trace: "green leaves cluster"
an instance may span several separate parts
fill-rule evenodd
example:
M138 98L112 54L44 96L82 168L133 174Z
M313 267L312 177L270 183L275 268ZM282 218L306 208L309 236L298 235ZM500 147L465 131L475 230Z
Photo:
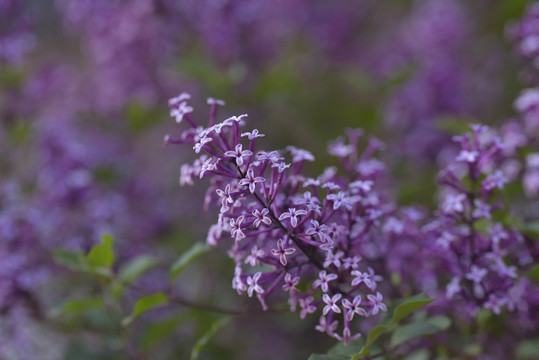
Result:
M114 300L119 298L127 287L132 286L135 281L145 273L158 265L157 259L149 255L141 255L121 264L116 263L116 257L114 249L114 238L107 234L101 237L100 243L92 247L88 253L59 250L54 255L55 261L59 264L67 267L75 272L87 274L96 277L105 292L103 297L95 296L70 299L52 309L49 315L53 318L95 318L97 314L107 314L112 306L121 313L121 318L115 321L124 328L132 324L141 316L154 309L171 304L172 300L165 292L159 292L141 297L136 301L129 315L125 316ZM169 335L181 324L195 316L198 310L187 310L166 320L157 321L149 324L142 339L141 346L145 348L153 347ZM173 281L195 260L210 249L205 243L196 243L180 255L178 259L170 266L170 280ZM195 342L190 359L195 360L217 331L228 323L229 316L220 316L212 319L210 327L196 332L200 337ZM114 325L115 320L108 318L107 326Z
M314 354L308 360L360 360L370 356L374 356L379 359L384 359L380 350L382 348L376 341L384 334L391 335L389 342L389 350L393 349L402 344L413 339L433 334L446 329L451 325L450 319L444 316L437 316L425 319L421 319L405 325L399 325L400 321L417 310L435 300L430 298L423 294L421 294L398 301L389 311L384 321L369 332L366 338L361 338L350 343L348 347L338 344L328 351L326 355Z

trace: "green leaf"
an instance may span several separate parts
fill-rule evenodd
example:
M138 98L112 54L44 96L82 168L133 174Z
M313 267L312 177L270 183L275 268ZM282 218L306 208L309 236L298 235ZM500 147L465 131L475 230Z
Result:
M70 314L80 313L90 309L103 308L103 300L98 298L92 298L88 299L69 300L58 306L52 309L50 315L54 318Z
M210 249L207 245L203 243L197 242L192 247L182 254L176 262L172 266L170 270L170 274L172 281L193 261L198 257L206 252Z
M90 251L87 257L88 263L92 268L110 268L114 262L115 257L113 247L114 240L112 236L108 234L104 234L101 238L101 243L94 246Z
M534 339L532 340L525 340L520 342L517 346L515 350L516 356L519 359L537 359L537 355L539 354L539 339Z
M166 320L151 324L145 328L145 332L142 338L141 343L144 348L149 349L155 346L170 335L175 329L188 318L192 314L189 312L185 312L179 315L178 315Z
M355 360L360 359L362 358L360 357L367 356L370 354L370 351L367 345L363 347L360 352L354 355L353 355L351 360Z
M53 253L54 261L59 264L67 267L72 270L83 271L88 269L88 268L85 256L81 253L63 250L58 250Z
M311 354L311 356L307 359L310 360L347 360L350 358L341 355L337 355L321 354Z
M127 283L131 283L144 273L149 270L153 267L157 265L157 261L154 257L147 255L142 255L131 260L121 267L119 271L119 277L123 282Z
M539 239L539 221L534 221L536 222L532 222L525 224L521 230L523 234L533 238L535 239Z
M211 326L208 331L203 334L196 342L192 351L191 354L190 360L194 360L198 359L198 357L201 351L208 343L217 331L222 327L227 324L230 318L228 317L224 317L219 320L215 321Z
M534 282L539 283L539 265L536 265L530 270L528 275L530 279L532 279Z
M425 349L423 349L413 352L405 357L403 360L429 360L430 356L429 351Z
M407 316L414 312L420 308L436 300L429 298L424 294L418 294L418 295L405 299L395 308L390 325L396 324L401 320Z
M370 346L376 339L386 331L390 328L389 327L385 325L378 325L370 331L367 338L367 342L366 347Z
M446 329L451 325L451 320L444 316L438 316L422 321L414 322L397 328L391 337L390 346L395 347L412 339L433 334Z
M163 293L157 293L152 295L151 295L138 299L136 303L132 314L129 316L123 319L122 324L124 326L131 324L136 318L148 311L154 308L168 304L168 297Z
M381 325L374 327L369 333L367 337L367 342L360 352L356 354L352 357L352 360L360 359L363 356L369 355L370 352L369 347L384 333L393 330L398 322L420 308L437 299L428 298L425 294L419 294L409 298L402 299L396 302L396 307L392 307L389 312L387 318L392 320L387 320Z
M365 344L365 338L359 338L359 339L351 341L346 347L343 342L339 342L335 345L328 351L327 355L330 355L344 357L348 360L354 354L362 350L362 349Z

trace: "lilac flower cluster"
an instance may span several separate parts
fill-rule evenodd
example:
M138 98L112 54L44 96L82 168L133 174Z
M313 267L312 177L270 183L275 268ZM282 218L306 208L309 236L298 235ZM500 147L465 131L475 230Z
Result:
M424 231L430 238L435 239L433 248L440 257L439 262L451 279L445 290L447 298L461 297L465 299L472 314L481 307L488 308L499 314L503 306L514 310L521 299L511 297L517 285L516 280L519 276L519 268L530 264L531 259L518 251L523 241L517 229L506 226L495 214L505 208L499 194L509 180L495 165L504 147L502 140L484 125L471 125L472 132L455 138L461 149L453 162L441 172L440 182L443 186L440 213L439 217L425 226Z
M368 66L373 68L374 73L384 78L397 76L402 79L388 96L383 109L384 120L388 129L398 134L390 144L399 148L401 153L413 159L411 163L416 164L423 160L438 160L434 157L444 155L439 150L441 144L450 144L450 136L440 129L440 121L445 118L483 115L500 93L488 74L494 73L499 59L491 52L476 54L473 48L478 43L478 36L473 26L472 16L462 0L429 0L414 2L408 15L399 21L395 27L387 36L387 40L374 44L374 49L365 53L372 59L368 61ZM475 61L485 64L480 69L473 65Z
M193 178L212 178L206 197L205 204L216 204L220 207L219 220L209 231L207 243L215 246L230 237L234 240L228 253L236 263L232 286L240 294L247 292L249 297L256 295L264 309L268 309L267 300L272 294L287 293L292 312L299 308L301 318L322 308L322 315L317 329L347 343L360 336L350 325L355 316L368 317L388 310L376 285L383 279L373 269L364 265L358 245L366 241L374 229L379 227L379 218L385 213L381 194L376 191L376 181L384 170L384 165L372 156L382 145L377 139L370 139L364 153L358 153L358 142L363 133L359 130L348 130L347 141L340 138L330 145L329 152L339 158L347 176L339 176L335 167L328 168L317 178L307 177L301 173L305 162L315 160L309 151L290 146L286 150L290 157L289 163L282 151L256 151L256 144L263 135L256 129L250 132L240 132L247 115L234 116L216 124L216 107L223 102L210 99L211 113L207 128L195 123L190 114L193 109L187 105L189 95L184 93L170 100L171 114L179 122L186 122L191 126L178 137L165 136L166 144L193 144L194 153L204 153L191 165L182 165L180 184L193 184ZM342 330L336 330L342 322Z
M0 0L0 65L8 64L17 66L20 65L25 56L34 45L35 41L34 37L30 30L31 24L31 17L24 4L15 0Z
M528 7L522 18L506 27L507 38L513 43L514 51L519 58L525 62L528 66L523 73L525 79L533 82L537 82L537 69L539 69L539 4L536 2L532 2Z

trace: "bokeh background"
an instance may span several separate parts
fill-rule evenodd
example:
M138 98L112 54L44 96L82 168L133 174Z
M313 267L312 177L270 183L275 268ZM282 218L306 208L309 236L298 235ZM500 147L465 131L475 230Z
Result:
M413 203L433 206L437 170L454 154L450 138L473 122L497 125L514 116L513 101L530 78L510 40L511 25L521 17L529 2L518 0L387 0L248 0L0 0L0 285L0 359L188 359L195 343L216 318L215 314L178 305L155 310L128 328L120 324L141 292L129 290L119 302L107 297L98 278L72 272L53 260L57 250L88 251L105 232L114 235L118 264L141 254L152 254L162 264L145 275L138 284L149 291L168 287L168 265L196 241L204 240L216 213L203 211L204 185L181 189L177 181L181 164L190 160L186 153L163 145L163 135L174 134L176 123L168 117L167 100L181 92L191 92L195 115L205 119L210 108L204 103L209 95L227 101L219 117L249 113L249 125L265 132L264 147L271 149L292 145L311 150L319 161L310 170L319 172L330 163L325 144L343 133L346 127L360 127L386 144L386 160L398 182L393 194L402 204ZM218 332L200 354L200 359L306 359L311 352L324 352L333 342L313 330L317 318L300 320L293 314L281 312L233 318L224 331ZM234 264L219 247L196 261L173 283L176 291L198 302L238 308L257 308L256 303L236 295L230 287ZM91 299L67 316L53 311L67 299Z

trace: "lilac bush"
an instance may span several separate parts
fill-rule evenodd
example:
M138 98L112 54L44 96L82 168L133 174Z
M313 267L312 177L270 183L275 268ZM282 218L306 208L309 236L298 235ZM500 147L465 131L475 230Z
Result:
M514 20L505 31L524 69L517 85L514 67L504 53L500 34L503 21L516 16L520 1L512 2L510 16L502 2L492 2L488 8L458 0L374 3L335 1L249 1L89 0L39 2L0 0L0 146L4 155L0 165L0 357L8 359L63 358L183 358L212 357L241 359L260 358L301 358L337 343L323 359L480 358L533 358L537 350L539 299L537 196L539 189L537 48L537 5L529 5L521 20ZM164 99L182 88L195 94L193 102L186 92L169 100L170 114L179 125L165 137L165 145L191 146L198 159L183 165L161 151L176 152L174 146L160 147L159 138L166 132ZM203 124L194 115L202 92L228 100L208 99L209 121ZM346 121L354 121L353 126L321 151L320 141L340 132ZM179 184L192 186L193 192L178 194L172 174L180 168ZM212 226L196 211L201 208L219 213ZM208 184L205 197L194 183L199 178ZM238 103L251 115L229 116L238 112ZM289 313L297 314L302 321L284 320ZM182 164L190 155L177 151ZM209 261L191 264L200 255ZM216 333L226 323L230 331ZM331 156L338 161L328 167Z

